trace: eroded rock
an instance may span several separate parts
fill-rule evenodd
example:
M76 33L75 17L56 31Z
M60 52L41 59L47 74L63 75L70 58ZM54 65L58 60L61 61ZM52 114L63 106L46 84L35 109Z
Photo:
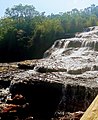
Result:
M56 112L61 111L65 114L62 117L55 118L58 120L69 119L80 119L79 114L81 117L81 113L76 113L76 111L85 111L90 104L98 93L98 38L98 27L94 26L96 27L91 28L93 27L88 28L85 32L81 33L77 33L75 38L57 40L52 47L48 50L46 52L43 59L35 60L29 60L16 63L8 63L0 64L0 80L2 88L10 87L10 91L5 95L5 99L0 103L3 104L2 102L6 102L7 107L8 109L6 113L2 112L4 115L0 118L2 119L6 116L15 119L28 119L49 120L53 117ZM13 105L17 107L13 107L13 108L15 112L12 112L12 108L10 107ZM23 113L27 113L25 117L23 117ZM9 94L11 94L10 99L8 99ZM65 115L69 112L72 112L67 115L68 116ZM11 113L8 112L11 111Z
M68 112L65 112L67 113L62 112L56 113L58 114L54 116L56 117L52 120L80 120L80 119L84 113L85 112L79 111L77 112L72 113Z
M37 79L33 80L35 79L31 79L29 80L25 80L21 82L22 81L15 82L13 83L12 81L12 84L10 88L10 90L12 94L12 96L13 96L18 93L19 94L23 94L21 95L25 96L26 100L30 105L30 109L34 117L42 118L46 119L47 117L47 119L53 116L62 97L62 84L54 82L43 81L38 79L37 81Z

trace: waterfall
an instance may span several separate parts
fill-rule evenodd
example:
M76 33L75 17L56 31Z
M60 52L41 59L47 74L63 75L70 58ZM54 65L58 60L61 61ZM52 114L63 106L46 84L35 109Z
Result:
M54 64L59 62L59 65L58 63L58 68L64 67L64 69L66 69L68 74L72 74L74 75L78 74L82 74L88 71L98 71L98 66L97 68L98 64L97 65L98 61L98 27L90 27L88 32L85 32L79 33L73 38L57 40L51 48L45 52L44 56L48 57L54 60L55 60ZM58 61L62 61L60 62Z

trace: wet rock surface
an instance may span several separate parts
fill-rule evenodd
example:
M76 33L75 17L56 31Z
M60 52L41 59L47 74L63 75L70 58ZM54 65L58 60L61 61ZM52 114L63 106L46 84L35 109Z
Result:
M67 113L62 112L56 113L58 114L54 116L56 117L52 119L54 120L80 120L80 119L84 113L85 112L79 111L77 112L72 113L70 112L65 112Z
M77 33L75 38L57 40L51 48L45 52L43 59L35 60L28 60L20 62L10 63L0 63L0 119L3 120L51 120L49 119L56 120L79 120L83 113L88 107L98 93L98 38L98 27L94 26L86 30L82 33Z

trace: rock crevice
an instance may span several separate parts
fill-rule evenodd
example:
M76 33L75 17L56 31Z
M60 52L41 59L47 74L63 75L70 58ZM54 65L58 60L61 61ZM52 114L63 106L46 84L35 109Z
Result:
M51 48L45 52L44 57L43 59L35 60L28 60L16 63L0 63L0 86L1 90L0 95L0 119L10 119L14 120L18 119L21 120L21 119L25 120L30 119L47 120L58 116L58 118L53 119L60 120L62 115L62 119L65 119L65 115L69 120L72 119L69 117L75 118L79 120L80 118L81 117L76 118L77 114L78 116L83 114L83 112L76 112L79 111L85 111L90 104L98 93L98 38L98 26L93 26L95 27L91 27L86 31L81 33L77 33L75 38L57 40ZM2 92L3 88L5 90ZM5 94L1 94L5 92ZM7 87L7 92L6 90Z

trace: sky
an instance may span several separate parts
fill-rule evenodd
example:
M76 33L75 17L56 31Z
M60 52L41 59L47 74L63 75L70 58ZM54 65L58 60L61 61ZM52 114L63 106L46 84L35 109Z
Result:
M24 5L33 5L36 9L37 11L41 12L45 12L47 16L48 15L52 13L56 14L60 12L63 12L70 11L75 8L79 9L77 10L83 9L92 5L93 4L98 5L98 0L0 0L0 17L3 17L4 15L5 9L9 7L10 8L11 8L15 5L19 5L21 3Z

